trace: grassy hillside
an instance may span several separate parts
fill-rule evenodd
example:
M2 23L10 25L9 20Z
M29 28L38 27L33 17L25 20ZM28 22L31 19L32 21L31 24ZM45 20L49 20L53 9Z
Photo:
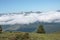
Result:
M44 34L32 33L20 32L2 32L4 33L0 33L0 40L60 40L60 33L56 34L58 33L54 34L56 33L50 34Z

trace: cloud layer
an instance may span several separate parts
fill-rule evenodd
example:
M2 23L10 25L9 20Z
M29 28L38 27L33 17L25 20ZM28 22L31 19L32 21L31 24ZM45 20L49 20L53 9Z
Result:
M37 21L42 22L60 22L60 12L57 12L51 11L49 12L41 13L39 14L35 13L31 13L27 15L24 14L26 13L22 14L16 14L4 15L0 16L0 25L15 24L26 24L33 23Z

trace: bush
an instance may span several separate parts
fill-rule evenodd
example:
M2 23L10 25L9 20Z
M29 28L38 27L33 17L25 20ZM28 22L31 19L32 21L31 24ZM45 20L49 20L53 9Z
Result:
M29 40L29 33L25 33L22 37L21 40Z
M15 36L8 38L11 40L30 40L29 37L29 33L24 33L20 34L15 34Z

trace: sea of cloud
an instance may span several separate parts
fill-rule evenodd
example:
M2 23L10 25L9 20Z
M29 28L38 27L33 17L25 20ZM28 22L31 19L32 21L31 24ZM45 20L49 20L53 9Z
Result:
M38 13L31 13L27 15L24 14L26 13L22 14L16 14L4 15L0 16L0 25L4 25L11 24L11 25L16 24L27 24L37 22L37 21L42 22L50 22L48 23L55 22L60 22L60 12L50 11L49 12L45 12L37 14Z

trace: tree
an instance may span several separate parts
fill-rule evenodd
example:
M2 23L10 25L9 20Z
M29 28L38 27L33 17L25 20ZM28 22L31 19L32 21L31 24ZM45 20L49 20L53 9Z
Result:
M0 24L0 33L2 33L2 28Z
M37 28L37 33L45 33L44 26L43 25L39 25L38 30Z

